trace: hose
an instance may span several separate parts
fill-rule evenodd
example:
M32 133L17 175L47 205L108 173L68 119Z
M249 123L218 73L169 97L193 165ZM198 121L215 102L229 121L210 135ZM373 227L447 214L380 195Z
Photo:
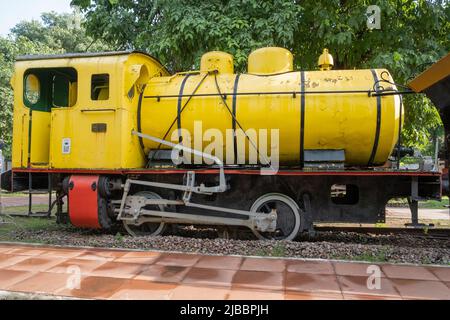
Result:
M220 87L217 80L217 72L215 72L214 75L215 84L220 97L233 119L239 127L242 130L250 144L251 144L256 151L259 157L261 157L261 155L258 148L246 133L246 132L241 125L229 107L225 99L223 94L221 92ZM270 165L270 161L263 155L266 165Z
M197 91L208 75L208 72L199 82L188 99L183 106L180 111L175 118L166 132L163 137L162 140L165 140L167 136L176 122L177 122L178 118L184 110L188 104L191 100L194 95ZM160 149L162 145L161 142L158 146L158 147L149 160L148 164L155 159L154 158L154 157Z

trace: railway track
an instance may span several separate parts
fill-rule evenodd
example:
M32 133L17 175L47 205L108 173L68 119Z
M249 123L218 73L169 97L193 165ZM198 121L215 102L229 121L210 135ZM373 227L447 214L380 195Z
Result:
M405 234L412 235L416 237L432 239L450 239L450 229L446 228L419 227L415 228L411 227L355 227L351 226L341 227L321 226L317 226L313 229L318 232L348 232L364 234L375 234L379 235L398 234Z
M126 235L125 230L117 229L113 231L99 231L85 230L61 225L57 227L48 227L53 222L43 223L42 228L28 227L25 219L15 221L14 217L8 221L17 223L17 227L8 227L10 231L5 230L0 235L0 241L15 242L34 242L59 245L63 243L72 246L91 246L107 248L113 248L191 252L200 252L206 254L219 254L290 257L304 258L395 262L422 264L448 264L450 260L450 250L449 229L428 229L364 227L343 227L317 226L315 234L303 234L295 241L256 240L253 234L249 231L236 237L223 238L217 229L209 227L187 226L176 228L171 228L162 236L149 237L145 236L132 237Z

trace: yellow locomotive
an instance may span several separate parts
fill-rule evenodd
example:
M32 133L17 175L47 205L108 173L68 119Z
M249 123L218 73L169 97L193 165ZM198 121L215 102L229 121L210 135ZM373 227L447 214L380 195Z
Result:
M375 222L384 220L384 206L390 197L411 195L411 183L424 182L417 197L440 197L439 173L430 171L419 175L400 171L395 161L387 164L388 157L399 156L401 149L398 145L403 119L401 98L389 71L382 69L360 70L332 70L333 60L326 48L320 58L318 71L293 71L293 55L287 49L271 47L256 50L248 57L248 74L235 74L233 67L233 56L223 52L208 52L202 57L199 70L170 74L158 60L142 52L122 52L18 57L11 83L14 89L14 118L11 186L16 179L16 189L28 188L30 192L42 185L57 192L58 219L63 220L62 203L64 195L68 197L68 216L75 226L107 229L119 219L131 234L160 235L167 224L195 224L218 225L227 228L249 227L259 238L294 239L300 231L311 229L315 221ZM383 189L370 193L369 187L386 185Z
M158 61L141 53L128 53L91 57L64 57L46 60L44 69L42 60L18 60L12 82L16 91L26 93L15 97L14 126L13 167L79 168L102 169L144 168L147 161L146 157L153 150L158 150L158 143L147 139L140 146L139 137L130 134L134 130L163 139L173 137L181 127L194 134L194 121L202 121L202 132L217 127L225 138L227 129L239 130L243 135L248 130L279 129L279 161L281 165L298 166L302 163L305 150L341 150L346 165L368 166L385 163L397 142L401 117L400 98L394 95L377 98L369 96L367 92L383 77L392 83L392 78L386 70L328 70L304 72L293 71L293 56L288 50L280 48L262 48L249 55L248 74L234 74L232 56L222 52L209 52L202 57L200 71L170 75ZM248 156L255 148L249 143L243 148L227 148L223 144L220 157L223 161L227 153L237 153L229 155L227 164L248 163ZM30 120L32 141L28 156L28 135ZM207 141L198 147L203 151ZM196 97L188 102L192 94ZM172 125L175 118L179 123ZM397 90L392 84L390 90Z

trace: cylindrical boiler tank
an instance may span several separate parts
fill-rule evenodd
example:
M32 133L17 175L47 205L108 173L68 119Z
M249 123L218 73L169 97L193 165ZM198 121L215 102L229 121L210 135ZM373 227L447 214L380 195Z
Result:
M334 151L341 150L345 155L345 166L368 166L384 164L393 150L399 135L401 114L400 100L397 95L375 96L367 94L381 78L393 82L389 72L383 69L352 70L302 71L286 70L291 58L284 49L279 48L280 59L286 59L286 63L272 63L269 59L277 59L276 48L270 48L269 54L259 53L254 55L255 70L264 63L255 60L259 57L269 57L267 64L282 65L284 69L280 72L273 70L259 73L235 74L229 72L230 68L225 66L222 73L220 58L228 59L222 65L229 65L229 56L219 52L214 64L219 66L216 72L181 73L170 77L159 77L151 79L145 89L144 96L138 117L142 133L169 140L180 135L178 129L184 129L191 133L191 139L204 142L189 144L192 148L204 150L212 138L203 136L208 129L215 129L221 133L224 140L237 139L228 133L233 129L254 130L259 133L264 128L270 137L270 129L279 129L279 165L284 166L294 166L301 165L305 159L305 152L312 150ZM223 152L214 152L227 163L246 160L252 148L259 148L259 142L253 141L245 146L245 152L235 146L232 151L224 149L229 142L223 142ZM152 150L168 148L150 140L143 139L146 154ZM194 125L201 122L201 132L195 132ZM245 138L249 140L260 138L249 134ZM226 157L231 151L235 156ZM394 91L396 86L389 85ZM267 153L270 155L270 144ZM207 60L211 60L211 52Z

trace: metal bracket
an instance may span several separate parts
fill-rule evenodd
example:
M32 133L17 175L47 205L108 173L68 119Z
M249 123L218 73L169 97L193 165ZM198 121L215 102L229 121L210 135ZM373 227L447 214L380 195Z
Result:
M302 197L305 211L304 220L305 218L305 226L308 231L310 235L314 235L313 213L312 211L310 198L309 194L305 193L304 193Z
M417 201L421 199L419 197L418 194L418 178L417 176L413 176L411 180L411 200Z
M188 171L186 175L186 186L190 188L193 188L195 185L195 172L193 171ZM185 203L190 201L192 195L192 191L190 190L186 190L183 195L183 202L185 202Z
M426 225L422 223L419 223L418 216L418 201L421 200L418 193L418 178L417 176L413 176L411 182L411 196L407 198L409 206L411 213L411 223L406 223L405 226L410 227L416 228L425 227Z

